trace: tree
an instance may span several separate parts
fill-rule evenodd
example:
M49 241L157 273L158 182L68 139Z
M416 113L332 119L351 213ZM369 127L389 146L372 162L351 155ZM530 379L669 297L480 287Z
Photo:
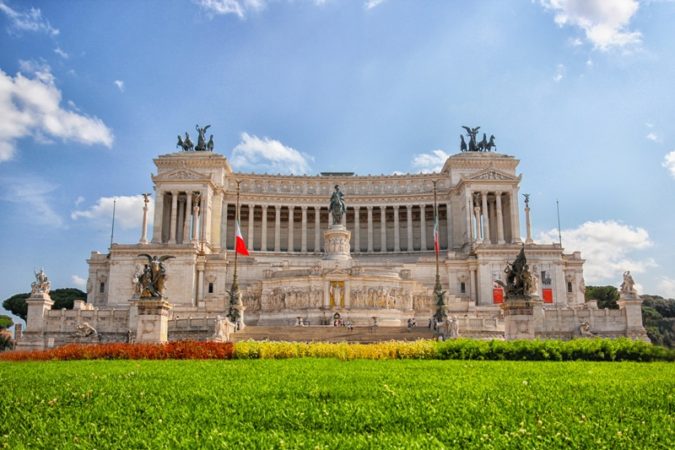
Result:
M620 309L617 302L620 296L617 288L613 286L587 286L585 293L585 300L597 300L597 304L599 308Z
M675 346L675 300L653 295L641 295L643 301L642 308L643 324L652 343L672 348Z
M86 293L76 288L63 288L53 290L49 293L54 302L53 309L72 309L74 300L86 300ZM25 320L27 316L27 307L26 300L30 297L30 293L22 293L20 294L16 294L3 301L3 307L15 315Z
M4 315L0 315L0 329L5 329L9 328L13 325L13 321L10 316Z

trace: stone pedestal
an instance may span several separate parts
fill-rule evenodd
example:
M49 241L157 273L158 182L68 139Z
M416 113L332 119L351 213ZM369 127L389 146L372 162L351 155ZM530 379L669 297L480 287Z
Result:
M502 305L502 309L504 313L505 331L505 340L526 339L534 339L537 317L536 310L541 309L541 305L538 301L526 298L511 298L506 300Z
M172 308L171 304L163 299L149 299L143 300L135 301L133 305L137 307L137 314L136 343L164 343L168 342L168 321L169 313Z
M26 331L29 332L44 331L45 319L48 310L51 310L54 303L48 293L34 293L26 301L27 309Z
M333 224L328 230L324 232L324 245L325 251L324 260L337 261L344 261L351 260L350 245L351 232L347 230L345 226Z
M626 336L632 339L637 339L649 342L649 340L643 325L642 318L642 301L639 295L628 295L622 293L618 303L619 307L623 311L626 318Z

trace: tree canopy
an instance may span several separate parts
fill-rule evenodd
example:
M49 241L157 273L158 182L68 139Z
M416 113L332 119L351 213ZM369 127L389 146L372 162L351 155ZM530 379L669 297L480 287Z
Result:
M50 297L54 302L53 309L72 309L74 300L86 300L86 293L76 288L62 288L50 291ZM3 307L8 311L26 321L27 313L27 307L26 300L30 297L30 293L19 293L21 294L16 294L3 301Z
M12 318L6 315L0 315L0 329L5 329L9 328L13 325L13 321Z
M585 297L586 301L593 300L597 300L597 304L599 308L603 308L618 309L619 307L617 302L620 296L617 288L613 286L586 286Z

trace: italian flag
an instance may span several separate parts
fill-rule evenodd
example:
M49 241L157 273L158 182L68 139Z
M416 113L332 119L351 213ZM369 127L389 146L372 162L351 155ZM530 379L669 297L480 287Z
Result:
M235 226L236 230L235 239L235 252L244 256L249 256L249 253L246 247L246 245L241 233L239 221L236 219Z
M440 251L439 234L439 228L438 215L436 215L435 218L434 226L433 230L434 242L434 247L436 254L437 255L438 255Z

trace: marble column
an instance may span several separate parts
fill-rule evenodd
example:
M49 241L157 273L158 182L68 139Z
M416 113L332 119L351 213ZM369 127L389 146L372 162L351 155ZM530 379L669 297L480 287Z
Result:
M467 236L468 242L474 242L474 233L473 220L472 218L474 214L473 208L473 204L472 195L471 191L467 189L466 192L466 202L465 206L466 210L466 222Z
M301 208L301 252L306 253L307 251L307 206L302 205Z
M187 243L190 239L191 226L192 220L192 192L187 190L186 194L186 198L185 219L183 225L183 243ZM223 232L226 237L226 225ZM225 207L227 205L225 202Z
M144 198L143 214L142 219L142 228L141 237L139 241L140 244L148 244L147 233L148 210L148 205L149 199L147 195Z
M394 212L394 247L393 252L400 252L400 240L399 217L399 205L395 205L393 208Z
M475 233L476 234L475 239L475 241L482 241L484 237L483 231L481 225L481 208L478 206L474 206L473 210L474 210Z
M155 206L153 226L153 230L152 243L162 243L162 220L163 216L164 196L164 191L160 190L156 190Z
M208 201L207 192L202 192L201 195L200 221L201 233L201 241L204 242L206 241L208 236L207 229L209 221L209 205Z
M490 234L489 215L487 197L487 192L483 191L481 194L482 205L483 231L483 243L490 243Z
M521 243L519 218L518 203L518 198L517 191L514 187L510 194L510 201L511 213L512 221L511 219L512 237L512 243Z
M370 253L374 252L373 251L373 207L371 206L367 206L368 234L368 238L367 251Z
M358 207L354 207L354 252L361 252L360 243L360 207L356 206Z
M319 252L321 251L320 244L320 207L316 206L318 207L314 207L315 213L315 239L314 252Z
M412 210L412 205L406 205L407 213L407 250L410 252L414 251L413 238L413 233Z
M181 197L179 193L178 204L176 235L176 243L184 243L184 236L183 231L184 227L185 207L185 199Z
M169 244L175 244L176 242L177 219L178 191L171 191L172 199L171 210L170 231Z
M262 205L262 209L261 232L261 238L260 251L267 251L267 227L268 229L267 219L268 205Z
M249 203L248 208L248 223L247 242L248 249L252 251L254 248L254 227L255 209L255 205Z
M499 192L496 192L496 201L497 223L497 234L498 244L505 244L504 235L504 226L502 204L501 198L503 193Z
M425 251L429 248L427 246L426 225L426 205L422 204L420 207L420 238L421 242L420 247L420 251Z
M387 247L386 224L386 206L382 206L380 207L381 213L381 239L380 237L381 243L380 252L385 252L387 251Z
M452 245L453 239L453 227L451 209L451 203L452 202L448 201L446 207L446 213L447 235L447 251L451 251L453 247Z
M192 207L193 209L193 218L192 239L192 243L195 244L198 242L200 218L201 200L198 202L194 202Z
M295 252L294 245L294 206L289 206L288 209L288 243L287 252Z
M274 246L274 252L280 252L280 237L281 215L281 205L275 205L275 223Z

